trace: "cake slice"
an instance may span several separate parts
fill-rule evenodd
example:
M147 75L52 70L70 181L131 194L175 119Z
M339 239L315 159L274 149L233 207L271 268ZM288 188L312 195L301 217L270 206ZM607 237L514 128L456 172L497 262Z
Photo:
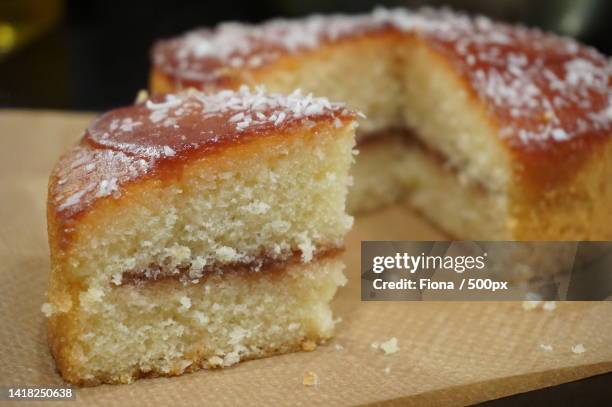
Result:
M80 141L58 161L49 181L48 228L52 267L48 302L42 309L49 317L49 344L63 378L75 384L128 383L142 376L172 376L199 369L229 366L244 360L315 347L333 334L334 322L329 304L338 287L345 283L340 256L352 219L345 211L349 167L353 159L355 116L342 105L296 92L286 96L245 88L206 95L195 91L157 96L130 107L114 110L95 119Z

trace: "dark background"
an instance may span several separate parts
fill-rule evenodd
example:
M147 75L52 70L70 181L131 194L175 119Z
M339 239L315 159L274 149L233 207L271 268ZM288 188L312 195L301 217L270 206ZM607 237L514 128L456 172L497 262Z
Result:
M371 10L376 4L417 6L449 4L456 9L478 12L506 21L520 22L577 37L608 55L612 54L612 40L608 26L612 21L612 2L607 0L464 0L431 1L417 0L393 1L343 0L269 0L259 1L217 0L213 1L159 0L140 1L86 0L0 0L0 21L23 18L44 8L51 1L62 6L60 16L53 26L16 50L0 57L0 107L22 107L102 111L117 106L131 103L138 90L147 87L150 47L156 38L169 37L198 26L212 26L221 21L230 20L257 22L274 17L291 17L314 13L344 12L349 13ZM27 4L30 9L15 16L14 8Z

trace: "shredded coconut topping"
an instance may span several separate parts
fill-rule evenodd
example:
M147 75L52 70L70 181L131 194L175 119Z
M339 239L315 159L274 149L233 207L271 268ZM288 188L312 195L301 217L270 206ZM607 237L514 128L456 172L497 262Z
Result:
M437 51L449 58L500 123L500 137L521 145L537 146L550 141L564 143L588 132L609 133L612 129L612 63L593 49L582 46L572 39L559 37L533 29L494 22L483 16L472 17L444 9L440 10L424 9L415 12L402 9L377 8L372 13L361 15L316 15L297 20L277 19L258 25L231 23L222 24L211 30L203 29L190 32L181 37L158 43L154 53L156 67L171 73L176 80L187 80L206 83L232 73L227 68L254 69L277 60L282 55L315 49L325 43L387 29L405 32L415 32ZM240 120L240 127L249 125L247 121Z
M111 150L94 150L81 146L77 146L66 157L61 160L55 171L56 176L64 181L55 188L53 198L59 210L72 212L95 199L110 196L119 196L119 184L142 175L148 172L152 165L152 161Z
M331 103L328 99L321 97L315 97L311 94L304 95L299 88L289 95L265 93L265 87L258 87L253 91L243 85L238 91L225 90L215 94L207 95L194 93L203 106L203 113L208 116L228 112L237 112L230 117L229 122L236 123L236 130L243 130L250 126L265 124L272 124L279 127L288 118L296 119L323 115L341 109L345 106L340 103Z

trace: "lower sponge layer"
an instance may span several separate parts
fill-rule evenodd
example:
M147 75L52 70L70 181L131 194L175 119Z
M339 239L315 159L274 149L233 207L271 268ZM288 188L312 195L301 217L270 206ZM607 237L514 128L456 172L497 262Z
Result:
M266 272L230 272L212 275L203 282L185 285L175 280L166 280L115 287L102 296L96 296L94 291L90 290L80 295L80 306L65 314L56 314L51 317L51 343L60 370L67 381L83 385L93 385L101 383L128 383L141 376L170 376L200 369L230 366L242 360L252 359L309 348L332 336L334 325L329 303L339 286L344 285L343 265L338 255L306 263L289 264L285 269ZM65 332L55 329L60 326L72 328Z
M507 225L510 220L508 215L506 197L464 178L462 172L452 168L415 140L406 138L402 133L369 141L359 147L359 154L352 170L354 185L348 195L348 208L350 212L357 213L374 209L398 201L407 200L414 209L433 220L452 236L461 236L468 239L480 239L486 235L490 240L511 238Z

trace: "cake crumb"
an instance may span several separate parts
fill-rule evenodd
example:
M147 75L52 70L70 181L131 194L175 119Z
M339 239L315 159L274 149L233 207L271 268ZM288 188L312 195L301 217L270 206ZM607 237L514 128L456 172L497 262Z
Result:
M552 345L548 344L541 344L539 345L542 350L546 352L550 352L554 350L553 349Z
M308 387L317 386L319 383L319 378L317 374L315 372L309 371L310 372L306 372L303 376L303 385Z
M340 351L344 350L344 347L343 346L339 344L335 344L334 347L334 348L336 351Z
M52 304L48 303L44 303L41 307L41 311L47 318L51 316L53 313L53 308Z
M134 103L137 104L143 103L149 98L148 91L144 89L142 89L138 91L138 92Z
M387 341L380 344L380 348L384 351L385 355L388 355L396 353L399 350L397 338L393 337Z
M385 367L383 371L385 375L389 375L391 373L391 369L388 365L387 367Z
M572 347L571 349L574 354L581 354L585 352L586 350L583 344L577 344L573 346Z
M302 350L308 352L314 351L317 347L317 346L316 342L309 340L302 342Z
M532 310L536 308L540 305L542 301L536 300L525 300L527 301L523 301L522 304L523 309L527 311Z
M379 349L380 347L380 342L376 341L375 341L371 343L370 346L373 349Z
M555 310L557 306L556 301L545 301L543 305L543 309L546 311L551 311Z

